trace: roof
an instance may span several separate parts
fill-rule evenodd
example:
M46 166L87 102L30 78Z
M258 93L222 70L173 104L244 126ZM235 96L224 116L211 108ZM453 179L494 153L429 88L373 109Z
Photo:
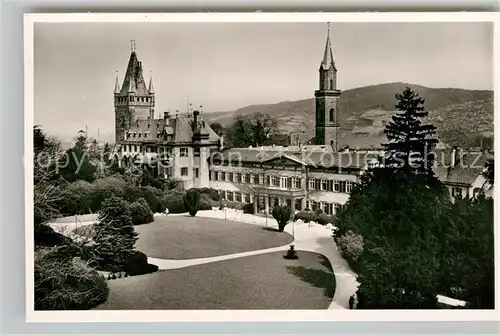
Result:
M122 143L125 144L132 142L165 142L165 140L162 136L158 137L158 135L163 133L174 136L169 142L173 144L188 143L192 142L193 131L191 125L192 117L184 116L179 116L174 118L169 119L169 124L167 125L164 118L150 120L148 119L144 119L136 120L135 124L127 131L133 134ZM208 142L219 142L219 137L210 127L206 122L203 131L209 134ZM133 135L135 132L136 136Z
M332 52L331 45L330 37L328 32L325 48L323 60L321 64L324 70L325 69L326 70L330 68L331 65L335 70L335 65Z
M132 51L128 63L127 68L122 87L120 91L120 95L128 95L129 92L132 92L136 95L144 96L145 95L149 95L149 91L146 86L143 76L142 67L142 63L138 59L135 51Z
M291 147L282 147L277 146L273 147L245 148L235 148L212 154L212 159L215 161L234 163L244 162L249 163L262 163L269 162L275 159L280 158L288 159L298 164L306 165L311 167L324 168L334 167L352 169L363 169L371 159L376 157L376 153L342 152L334 152L326 146L311 146L306 149L295 146Z
M482 173L484 169L486 161L492 157L489 154L481 152L467 153L460 153L459 150L456 154L456 164L451 168L451 156L452 158L451 150L446 150L437 152L436 166L435 171L436 175L441 182L449 184L472 185Z

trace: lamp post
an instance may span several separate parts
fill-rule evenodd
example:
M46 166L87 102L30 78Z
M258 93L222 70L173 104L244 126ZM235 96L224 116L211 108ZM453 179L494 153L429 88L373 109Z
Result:
M224 204L224 212L225 220L227 220L227 204Z

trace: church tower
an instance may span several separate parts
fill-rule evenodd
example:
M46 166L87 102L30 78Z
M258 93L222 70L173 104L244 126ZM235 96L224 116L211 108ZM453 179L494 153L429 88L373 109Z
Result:
M329 32L329 24L325 49L323 59L320 65L319 72L319 89L315 91L316 109L315 144L320 145L328 145L332 147L334 151L338 150L338 135L339 130L338 117L338 108L341 91L337 89L337 71L333 57Z
M135 50L135 41L131 40L131 53L122 86L120 89L118 77L116 77L114 93L115 121L115 142L118 144L125 139L125 132L133 126L136 120L145 119L154 119L155 95L151 77L147 88L143 75L142 62L138 60Z

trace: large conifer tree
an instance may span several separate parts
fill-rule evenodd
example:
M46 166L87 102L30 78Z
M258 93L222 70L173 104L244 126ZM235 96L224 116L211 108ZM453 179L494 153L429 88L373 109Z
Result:
M433 175L432 168L434 161L432 150L437 142L437 136L436 129L433 125L427 124L423 124L421 119L428 115L423 106L425 100L410 88L406 87L402 93L395 94L398 102L395 106L398 111L386 127L384 132L389 142L384 145L390 156L385 162L386 166L401 169L404 171L410 171L415 174L422 174Z

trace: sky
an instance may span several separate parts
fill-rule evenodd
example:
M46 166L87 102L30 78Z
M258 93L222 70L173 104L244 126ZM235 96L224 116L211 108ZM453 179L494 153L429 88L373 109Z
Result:
M253 104L267 104L311 98L318 87L318 69L323 56L327 32L327 23L36 23L34 35L34 120L49 133L64 139L73 137L79 129L87 127L89 135L96 137L98 127L101 140L111 140L114 127L113 91L116 75L122 83L130 53L130 40L135 39L136 53L143 66L146 83L151 72L156 95L156 114L167 110L185 112L188 100L195 106L203 105L204 113L233 110ZM389 82L403 82L431 87L449 87L471 89L493 89L493 26L489 23L330 23L330 33L334 57L338 71L338 88L342 90Z

